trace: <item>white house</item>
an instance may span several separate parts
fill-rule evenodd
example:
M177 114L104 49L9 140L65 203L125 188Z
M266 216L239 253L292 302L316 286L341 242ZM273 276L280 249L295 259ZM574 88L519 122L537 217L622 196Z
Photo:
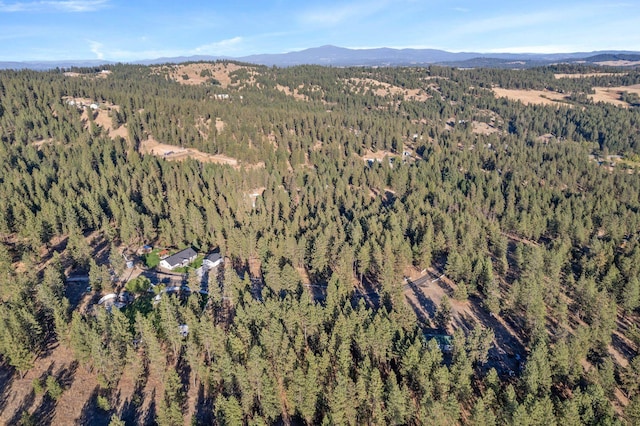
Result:
M160 267L167 269L172 270L178 267L182 267L186 266L195 260L198 254L190 247L179 252L160 261Z
M219 249L216 249L206 257L203 261L203 267L207 269L211 269L223 263L223 259L220 253Z

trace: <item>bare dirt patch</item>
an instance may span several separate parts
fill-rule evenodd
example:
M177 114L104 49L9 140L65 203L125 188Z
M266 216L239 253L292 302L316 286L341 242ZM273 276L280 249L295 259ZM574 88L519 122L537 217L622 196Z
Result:
M128 131L125 125L121 125L116 129L114 129L111 116L109 115L110 113L111 107L107 107L107 109L100 109L95 111L95 114L94 122L99 126L106 130L110 138L114 139L117 137L121 137L128 140ZM81 117L85 124L85 128L89 129L89 123L88 116L89 110L85 110ZM94 113L92 110L91 113Z
M368 150L360 157L365 161L372 159L377 161L381 161L386 157L391 158L400 156L399 155L386 150L374 151L370 151Z
M499 315L490 314L483 305L479 298L471 295L468 300L460 301L453 298L457 285L440 271L434 268L430 268L422 272L416 270L408 271L408 279L403 287L405 299L420 320L427 326L431 325L443 297L447 295L451 304L451 323L445 332L450 333L459 328L467 332L479 325L492 330L494 334L493 346L489 352L490 361L486 364L486 368L494 367L502 375L509 375L518 370L519 362L515 356L519 355L521 359L525 358L525 347L518 331L513 328L506 319Z
M505 97L512 100L518 100L527 105L536 104L542 105L571 106L571 104L566 103L567 101L566 95L557 92L544 90L530 90L508 89L494 87L492 90L497 97Z
M493 126L487 123L483 122L473 121L472 124L472 132L478 134L489 135L491 134L500 132L500 130Z
M68 72L64 72L63 75L69 77L80 77L101 78L105 78L113 72L109 70L101 70L100 72L94 73L88 73Z
M224 130L225 126L225 122L220 119L221 118L216 118L215 125L216 129L218 132L222 132Z
M634 93L640 95L640 84L628 86L610 87L593 87L596 93L588 96L595 102L605 102L624 107L629 107L628 103L625 102L620 99L623 93L623 92Z
M32 145L38 148L39 150L43 145L55 142L53 138L49 138L47 139L43 139L32 142Z
M291 96L298 100L308 101L309 100L308 96L303 94L299 93L299 89L303 89L305 85L300 85L298 88L294 88L293 90L289 87L278 84L277 86L276 84L276 89L284 93L289 96Z
M249 272L251 277L260 278L262 277L261 260L257 257L253 256L255 257L250 257L248 260Z
M62 97L69 106L74 106L83 110L81 118L84 124L86 130L89 128L89 114L93 115L96 124L106 130L110 138L121 137L128 140L128 131L125 125L121 125L116 129L113 125L111 114L116 111L119 111L120 106L108 102L100 103L97 102L88 98L82 98Z
M209 133L210 127L212 121L211 118L205 120L204 117L200 117L196 119L195 127L203 138L205 139L207 138Z
M544 143L546 143L546 144L550 142L556 138L555 135L554 135L550 133L546 133L546 134L541 135L536 138L536 141Z
M22 412L26 411L36 416L39 421L47 421L47 424L74 424L79 420L87 420L93 418L101 413L91 413L86 406L98 385L95 374L89 372L74 361L74 356L71 350L62 345L57 344L47 356L37 359L33 368L22 377L17 374L13 376L13 381L10 385L10 395L4 407L0 413L0 424L16 424L20 417ZM65 390L57 401L53 401L43 394L35 394L33 390L33 383L35 379L40 379L43 383L48 375L53 375Z
M177 146L160 143L151 137L141 142L140 148L141 154L149 154L159 156L171 161L182 161L188 158L195 159L202 162L225 164L237 167L239 163L236 159L219 154L216 155L205 153L193 148L182 148Z

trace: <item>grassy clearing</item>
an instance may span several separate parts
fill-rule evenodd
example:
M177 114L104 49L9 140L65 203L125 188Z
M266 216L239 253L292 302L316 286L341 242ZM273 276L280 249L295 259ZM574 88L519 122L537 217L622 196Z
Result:
M150 253L146 254L143 255L142 258L145 264L148 268L154 268L158 266L160 262L159 251L161 250L157 249L153 249Z

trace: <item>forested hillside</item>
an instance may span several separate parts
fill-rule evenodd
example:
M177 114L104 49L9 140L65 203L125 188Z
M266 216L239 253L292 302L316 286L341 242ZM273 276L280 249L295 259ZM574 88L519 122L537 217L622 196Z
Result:
M223 62L149 67L118 65L95 70L0 71L0 424L469 424L473 425L640 424L640 156L640 72L567 65L523 70L431 68L332 68L305 66L282 69ZM208 291L157 297L124 269L122 251L134 252L144 245L174 249L192 247L202 254L219 247L226 260L209 278ZM498 97L494 88L542 91L545 104ZM97 299L127 288L136 300L121 309L104 309ZM616 104L593 101L596 89L617 88ZM78 292L70 276L87 275L90 289ZM180 277L192 287L197 279L193 271Z

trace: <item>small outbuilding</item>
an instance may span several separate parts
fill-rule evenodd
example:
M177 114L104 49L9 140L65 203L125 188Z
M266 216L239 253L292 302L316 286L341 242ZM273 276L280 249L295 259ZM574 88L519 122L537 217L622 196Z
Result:
M218 266L223 263L223 259L220 253L220 249L216 249L207 256L203 261L203 267L207 269L211 269Z

